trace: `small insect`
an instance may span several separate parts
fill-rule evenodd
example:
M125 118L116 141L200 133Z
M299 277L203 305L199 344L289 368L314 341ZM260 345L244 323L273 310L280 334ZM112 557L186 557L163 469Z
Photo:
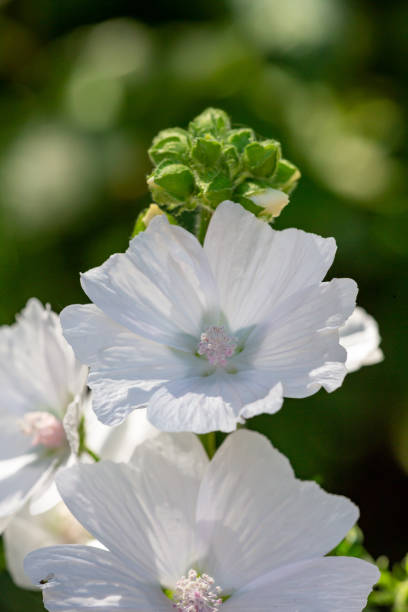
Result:
M54 578L54 574L53 573L49 573L45 578L40 580L39 583L41 585L47 584L48 582Z

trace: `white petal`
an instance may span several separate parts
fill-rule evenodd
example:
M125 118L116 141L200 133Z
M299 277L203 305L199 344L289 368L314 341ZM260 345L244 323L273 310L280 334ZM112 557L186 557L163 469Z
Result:
M157 390L150 400L147 409L147 416L151 423L159 429L167 431L192 431L196 433L204 433L217 430L228 432L233 431L238 423L249 417L262 412L274 413L282 406L282 393L280 385L272 386L266 383L265 376L255 371L239 373L232 375L218 369L213 375L205 377L201 376L176 380L165 383Z
M59 319L49 308L44 308L38 300L32 299L17 318L17 323L4 330L0 337L0 384L2 389L0 409L20 415L28 410L40 410L49 409L62 415L70 396L81 393L86 380L86 370L76 361L72 350L63 337Z
M244 589L235 594L223 604L223 611L246 612L271 612L360 612L365 608L368 596L374 583L378 581L380 574L375 566L359 559L338 557L328 557L321 559L316 559L283 567L268 574L255 581Z
M176 580L188 569L187 565L196 556L193 530L195 503L198 486L196 479L187 474L181 475L178 466L167 461L165 456L146 450L143 469L105 461L95 465L79 465L59 473L57 484L64 501L74 515L91 534L125 563L135 566L139 576L144 576L149 580L160 580L161 584L174 587Z
M383 354L379 346L381 339L379 334L378 325L374 318L367 313L362 307L356 307L354 311L345 324L340 330L340 342L347 352L347 356L346 367L348 372L353 372L365 365L372 365L383 360Z
M125 422L115 428L106 427L107 433L102 444L99 445L93 441L92 436L87 437L89 447L102 457L102 459L108 459L118 462L128 462L130 459L136 447L148 438L158 435L158 430L151 425L147 419L145 410L141 409L128 416Z
M270 316L270 310L282 301L303 288L322 281L333 260L336 248L334 238L327 239L295 229L276 231L237 204L230 202L224 202L217 207L209 226L205 240L204 248L218 285L221 308L226 315L232 331L259 323Z
M23 433L21 423L21 419L13 414L5 414L4 416L0 416L0 461L22 455L32 449L32 442L31 438Z
M109 425L117 425L135 408L145 405L155 389L164 381L185 376L191 372L199 371L207 364L193 355L195 347L191 346L191 355L171 349L156 342L144 339L116 323L94 305L69 306L60 314L65 336L72 345L79 359L90 366L89 385L93 391L93 408L101 421Z
M29 516L23 512L14 517L8 526L3 535L7 568L15 583L22 588L27 589L37 589L40 587L33 585L31 580L25 573L23 567L23 562L26 555L40 547L47 546L58 543L56 538L52 536L50 530L45 529L42 516Z
M29 496L35 494L47 483L49 476L53 471L57 460L51 457L40 459L37 454L33 453L30 455L26 455L5 461L0 461L0 519L14 514L22 508Z
M55 475L53 471L50 475L49 484L42 489L35 495L30 499L29 506L30 511L31 515L36 515L44 513L48 511L61 501L61 498L57 489L55 482Z
M159 584L140 580L131 564L126 565L108 551L86 546L58 546L41 549L29 554L26 558L24 566L26 572L31 578L34 584L38 585L43 581L47 581L43 586L44 605L51 612L96 609L100 612L111 612L115 610L130 612L137 610L168 612L172 609L170 600L162 593Z
M342 539L358 518L358 509L347 498L328 494L315 483L296 480L289 462L262 435L247 431L238 431L227 438L211 462L201 485L198 503L197 520L201 533L209 541L210 551L204 566L206 573L216 577L217 583L228 592L240 588L260 575L286 564L326 554Z
M357 286L351 279L335 279L330 282L307 288L286 301L272 313L270 324L258 327L249 337L244 350L237 359L248 360L257 369L270 372L271 382L282 382L285 397L305 397L314 393L322 386L328 391L332 391L340 386L346 373L344 363L347 355L339 343L338 328L347 318L354 308Z
M186 337L198 338L202 330L203 319L208 316L211 320L218 311L216 289L208 263L201 247L193 235L182 228L169 224L165 216L160 216L153 219L146 231L139 234L132 240L126 253L113 255L102 266L93 269L82 275L81 281L84 290L93 302L112 319L132 331L146 338L183 350L185 349Z

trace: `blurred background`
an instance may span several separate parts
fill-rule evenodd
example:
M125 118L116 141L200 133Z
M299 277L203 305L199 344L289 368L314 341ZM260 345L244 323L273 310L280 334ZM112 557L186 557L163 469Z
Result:
M125 250L138 211L150 202L144 177L151 167L146 152L154 135L162 128L185 125L207 106L219 106L231 114L234 123L251 125L259 134L282 141L284 155L301 169L303 178L275 227L293 226L336 238L339 249L331 275L354 277L360 286L359 303L379 321L386 361L348 376L341 389L330 396L323 391L303 401L287 400L278 415L254 418L249 426L265 433L290 459L300 478L318 478L326 489L349 496L360 506L366 548L376 557L383 553L396 562L407 552L408 391L406 317L407 313L408 203L405 166L407 159L406 113L408 50L407 40L408 4L403 0L386 3L377 0L156 0L146 4L127 0L0 0L0 323L9 325L31 295L51 304L58 313L67 304L87 301L80 288L78 273L101 263L112 253ZM17 590L4 571L0 574L0 611L23 612L43 609L38 595Z

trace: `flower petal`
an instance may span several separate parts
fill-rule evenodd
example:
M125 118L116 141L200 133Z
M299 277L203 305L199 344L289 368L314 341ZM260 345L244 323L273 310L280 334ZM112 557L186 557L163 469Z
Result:
M5 414L4 416L0 416L0 433L1 437L0 450L0 461L22 455L32 449L32 439L23 433L20 419L13 414Z
M242 423L244 419L262 412L273 413L280 409L282 402L282 392L280 384L271 388L263 375L255 371L239 373L232 375L217 369L213 375L205 377L199 376L175 380L163 384L154 394L148 403L147 416L151 423L159 429L167 431L192 431L196 433L204 433L217 430L229 432L234 430L238 422Z
M31 299L17 318L17 323L7 328L3 328L0 337L0 384L2 389L0 410L20 415L29 410L41 410L48 409L62 416L70 396L75 396L82 391L86 381L86 368L76 361L72 349L63 337L58 316L35 299Z
M175 583L188 568L188 563L196 557L194 532L195 508L199 478L189 472L180 475L180 457L175 463L167 458L166 453L154 451L154 446L144 443L135 451L141 459L135 459L137 467L105 461L95 465L79 465L58 475L57 484L64 501L73 514L91 534L127 565L133 566L139 576L158 581L165 586L174 587ZM188 458L183 462L187 465L192 456L188 448ZM182 456L183 448L179 445L179 451ZM170 458L177 454L171 451ZM201 448L202 458L205 452Z
M61 313L61 320L66 338L71 343L78 358L90 366L89 385L93 391L92 402L94 411L102 422L109 425L117 425L135 408L145 405L155 389L164 381L185 376L192 372L199 372L203 367L204 362L193 355L193 346L190 355L180 351L173 350L156 342L147 340L128 330L108 317L96 306L91 304L80 306L70 306Z
M0 461L0 518L4 518L17 512L22 508L29 496L39 491L48 481L49 476L55 468L57 459L51 457L40 459L36 453L32 453L4 461Z
M305 397L315 393L322 385L328 391L332 391L340 386L346 373L344 364L346 357L343 347L339 344L338 329L353 310L358 286L350 279L334 279L328 283L324 283L301 291L276 309L270 324L258 327L249 337L245 349L239 357L248 361L258 370L270 372L272 381L283 383L284 397Z
M169 224L166 217L162 215L153 219L146 231L139 234L132 240L126 253L113 255L104 264L85 273L81 278L83 289L91 300L107 315L115 321L137 334L149 339L183 350L189 337L199 338L202 328L202 323L207 315L212 320L218 311L217 293L211 271L201 246L193 235L182 228Z
M380 573L375 566L359 559L338 557L328 557L321 559L315 559L300 563L288 565L263 576L235 594L223 604L223 611L246 612L250 610L254 612L269 612L273 610L281 612L348 612L361 612L366 605L367 599L373 585L380 578Z
M227 201L218 206L212 218L206 235L204 247L218 286L221 307L226 316L233 332L260 322L269 317L272 308L298 291L306 287L321 282L333 262L336 246L333 238L325 239L317 235L294 229L276 231L237 204Z
M200 531L209 543L210 551L204 566L206 573L212 575L227 593L246 585L260 575L286 564L326 554L342 539L358 518L358 508L344 497L327 494L315 482L302 482L296 479L289 463L262 435L247 431L238 431L227 438L212 460L202 482L197 507L197 520Z
M383 360L384 356L379 346L381 339L379 334L378 325L374 318L367 313L362 307L356 307L354 311L340 330L340 342L347 352L347 356L346 367L348 372L356 371L365 365L373 365Z
M159 585L135 575L134 567L125 565L110 552L89 546L70 545L44 548L31 553L25 558L24 570L31 578L34 584L43 586L44 605L51 612L96 609L100 612L111 612L115 610L130 612L137 610L164 612L171 610L171 603L162 592Z

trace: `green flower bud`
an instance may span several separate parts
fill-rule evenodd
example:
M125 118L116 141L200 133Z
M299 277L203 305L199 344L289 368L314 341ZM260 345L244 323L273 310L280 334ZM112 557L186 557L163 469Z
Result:
M259 215L265 214L268 219L278 214L284 204L284 196L277 194L276 190L290 193L295 186L300 174L296 167L286 160L281 160L281 147L277 141L270 139L260 140L250 127L231 128L230 118L223 110L208 108L190 122L188 129L172 128L160 132L153 142L149 152L152 161L156 168L148 178L148 185L154 200L166 209L178 208L178 212L188 211L201 206L215 208L223 199L243 199L246 207ZM249 184L257 186L253 193L249 193ZM260 181L266 181L264 186Z
M262 217L269 221L279 216L284 207L289 203L289 196L282 191L271 187L268 182L260 180L247 180L237 190L237 194L243 206L258 216ZM256 207L254 210L254 204Z
M224 137L231 126L229 117L225 112L219 109L212 108L208 108L195 118L189 125L189 131L194 137L210 134L216 137Z
M189 136L187 131L180 128L170 128L160 132L154 139L152 145L149 150L149 155L151 160L155 165L159 164L162 160L171 160L177 162L183 162L187 161L189 152Z
M246 167L256 176L265 177L270 176L274 173L281 155L280 144L276 141L269 140L267 141L250 143L245 147L243 155Z
M254 142L256 140L255 135L252 129L248 128L241 128L239 129L234 129L230 131L227 141L233 145L237 149L239 153L242 153L245 148L250 142Z
M271 185L286 192L290 193L295 187L297 183L301 176L301 174L297 167L286 159L281 159L278 163L276 171L274 175L271 180Z
M195 181L193 173L187 166L182 164L162 162L154 171L150 176L148 180L148 184L156 202L166 204L186 203L194 192L195 185Z
M215 165L219 160L221 153L221 144L209 135L197 138L192 147L191 154L192 160L206 168L209 168Z
M203 194L205 198L211 206L216 207L219 203L223 201L231 198L233 189L233 184L231 180L227 175L220 173L214 177L211 181L206 184L203 190Z
M229 176L233 179L238 176L242 169L242 166L238 152L235 146L231 144L224 146L222 150L222 156L224 163L228 170Z

